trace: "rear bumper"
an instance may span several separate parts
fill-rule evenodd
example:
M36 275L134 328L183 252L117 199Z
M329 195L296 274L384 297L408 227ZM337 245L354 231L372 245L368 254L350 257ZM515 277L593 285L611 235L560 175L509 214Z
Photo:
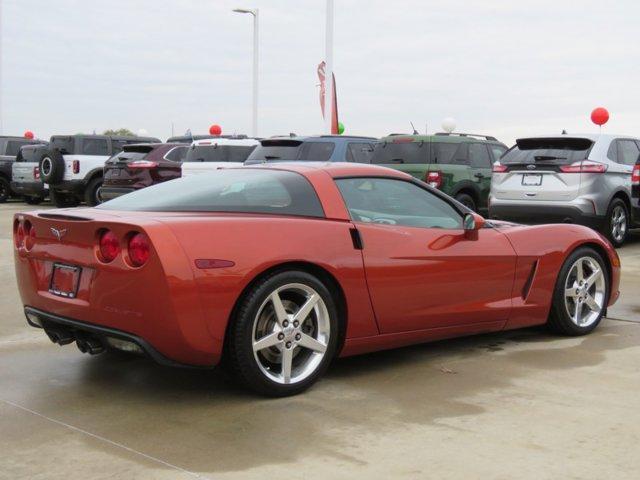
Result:
M100 189L100 196L103 201L107 201L135 191L136 189L128 187L106 187L103 185Z
M27 321L32 327L40 328L50 332L54 331L59 332L63 331L73 338L77 338L81 335L85 337L89 336L98 340L106 347L108 338L113 338L133 343L137 345L149 358L162 365L176 367L203 368L208 367L195 367L188 365L178 363L164 356L145 340L135 335L119 330L96 325L67 318L27 306L24 310ZM39 325L30 318L35 316Z
M68 193L80 193L84 192L85 186L85 181L81 179L76 180L64 180L54 185L49 185L52 190Z
M527 224L560 223L573 223L586 226L598 231L604 224L606 217L592 214L587 214L578 207L566 205L497 205L492 203L489 208L489 218L494 219L505 220Z
M45 188L43 183L39 181L35 181L33 182L11 182L11 190L19 195L39 197L44 197L48 194L48 190Z

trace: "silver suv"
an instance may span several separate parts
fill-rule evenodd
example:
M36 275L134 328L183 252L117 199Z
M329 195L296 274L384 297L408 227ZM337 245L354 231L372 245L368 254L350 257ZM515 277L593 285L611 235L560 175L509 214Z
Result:
M640 219L631 219L631 177L634 165L640 154L640 139L617 135L565 135L519 139L493 166L489 210L490 218L509 220L525 223L554 223L565 222L582 224L601 231L617 247L624 243L629 228Z

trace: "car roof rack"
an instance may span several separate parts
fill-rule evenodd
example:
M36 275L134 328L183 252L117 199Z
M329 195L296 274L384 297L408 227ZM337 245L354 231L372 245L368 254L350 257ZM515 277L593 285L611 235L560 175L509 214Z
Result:
M452 136L471 137L484 139L488 141L497 141L497 138L496 138L492 136L477 134L467 133L462 133L454 132L450 133L444 132L439 132L434 134L437 136Z

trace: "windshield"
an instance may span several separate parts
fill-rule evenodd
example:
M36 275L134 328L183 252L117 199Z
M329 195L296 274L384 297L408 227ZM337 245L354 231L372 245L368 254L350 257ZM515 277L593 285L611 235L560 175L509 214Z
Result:
M531 138L529 139L518 139L515 146L510 149L500 158L500 162L505 165L512 164L530 164L538 162L546 162L554 164L567 164L586 159L594 142L591 140L583 138Z
M186 162L244 162L252 151L254 150L255 146L233 145L215 145L197 145L190 147L184 160Z
M320 217L324 216L322 207L314 189L304 176L288 171L240 168L218 170L215 175L200 175L178 179L136 191L99 205L97 209L118 210L184 212L190 211L209 212L235 212L276 214Z

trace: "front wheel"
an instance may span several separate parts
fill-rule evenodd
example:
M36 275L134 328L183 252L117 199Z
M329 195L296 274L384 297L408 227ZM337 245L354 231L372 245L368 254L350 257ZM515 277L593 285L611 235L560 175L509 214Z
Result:
M604 261L600 254L591 248L583 247L573 252L567 259L561 269L556 283L548 325L554 330L562 334L575 336L589 333L597 327L603 317L607 304L610 289L608 272Z
M100 188L102 187L103 181L102 177L98 177L91 180L87 185L85 191L85 202L90 206L96 206L103 202L102 201L100 195Z
M469 195L465 193L461 193L457 195L456 194L455 198L458 202L463 204L466 207L475 212L477 212L477 208L475 200Z
M326 286L314 276L302 271L283 271L269 276L258 282L242 299L233 323L230 327L226 355L227 364L234 376L251 389L261 394L271 396L285 396L297 394L310 387L325 372L336 351L338 340L338 315L335 302Z

